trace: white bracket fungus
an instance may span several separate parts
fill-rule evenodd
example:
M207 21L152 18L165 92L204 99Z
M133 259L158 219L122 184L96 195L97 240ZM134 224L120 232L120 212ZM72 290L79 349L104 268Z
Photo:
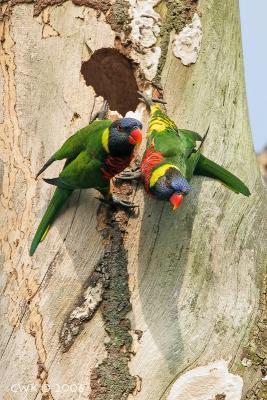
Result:
M146 79L151 80L155 77L159 60L161 54L161 50L159 46L156 46L157 38L160 33L161 16L153 8L162 0L130 0L129 15L131 19L131 38L136 45L141 51L136 54L137 61L139 61L141 67L144 72Z
M181 59L182 64L189 65L196 62L197 60L201 45L202 37L202 30L200 17L195 13L191 23L185 26L180 33L175 35L173 42L173 52L176 57Z

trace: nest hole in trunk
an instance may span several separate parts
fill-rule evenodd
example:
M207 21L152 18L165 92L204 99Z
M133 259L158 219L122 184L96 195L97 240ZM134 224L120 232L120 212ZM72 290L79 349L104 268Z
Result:
M82 63L81 72L87 85L93 87L96 94L101 96L108 101L111 110L115 110L124 116L129 111L135 111L139 101L137 93L138 88L137 83L135 78L131 61L123 55L118 50L111 48L103 48L94 52L90 58L90 59Z

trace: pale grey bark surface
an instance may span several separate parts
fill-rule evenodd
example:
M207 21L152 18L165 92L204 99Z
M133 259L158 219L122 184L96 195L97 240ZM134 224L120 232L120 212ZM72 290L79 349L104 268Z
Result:
M200 0L197 11L201 17L203 37L198 60L187 68L172 54L171 39L161 78L168 113L181 128L188 128L203 134L210 128L202 149L205 154L228 168L247 183L252 193L250 199L234 194L218 183L197 177L192 180L193 191L175 214L169 206L147 197L140 185L134 187L132 199L141 206L139 214L129 218L122 212L111 215L100 207L91 190L74 195L69 206L56 222L32 259L27 253L35 230L54 189L34 177L36 172L65 139L88 122L90 115L101 105L101 97L95 100L93 88L87 87L80 73L82 61L87 60L92 52L103 47L114 47L116 34L101 14L87 6L76 6L68 1L58 6L49 6L39 16L33 17L33 4L19 4L9 11L1 20L2 41L0 82L1 106L0 174L2 179L1 208L1 329L1 397L5 399L94 399L181 400L202 399L199 386L188 378L188 386L173 386L177 379L195 368L217 362L218 376L214 379L210 371L203 380L210 398L225 394L225 398L234 400L242 398L259 399L264 396L263 369L266 353L266 308L263 283L266 270L266 197L253 148L247 113L237 2ZM50 167L45 177L55 177L62 166L58 164ZM22 384L35 385L25 394L20 392ZM117 373L117 382L113 385L107 376ZM146 112L140 107L145 125L147 120ZM79 394L76 389L62 384L81 386ZM129 187L122 187L122 195L127 194ZM166 15L162 3L161 16Z

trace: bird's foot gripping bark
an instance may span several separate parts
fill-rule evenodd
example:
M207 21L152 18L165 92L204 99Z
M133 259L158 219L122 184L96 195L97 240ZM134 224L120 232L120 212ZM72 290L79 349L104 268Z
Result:
M120 181L121 180L128 181L137 180L141 179L141 173L140 169L136 169L135 171L125 171L116 177L116 180Z
M143 93L139 91L137 91L138 95L140 96L139 99L140 100L144 102L149 109L154 103L167 104L163 99L155 98L150 98Z
M104 101L100 110L94 114L91 118L90 123L96 120L97 119L102 120L107 118L107 116L109 109L109 105L107 101L108 100L104 100Z
M136 208L139 207L139 206L126 200L119 199L117 196L113 194L110 194L102 198L96 198L100 201L112 207L116 207L126 209Z

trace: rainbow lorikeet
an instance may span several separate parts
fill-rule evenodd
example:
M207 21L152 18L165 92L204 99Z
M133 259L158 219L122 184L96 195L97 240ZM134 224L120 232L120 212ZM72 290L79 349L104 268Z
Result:
M98 199L109 204L115 204L124 207L134 207L134 205L128 202L120 200L113 195L110 190L110 180L116 175L125 169L130 163L134 154L135 145L141 143L142 137L142 126L141 122L133 118L125 118L119 119L114 122L110 120L104 120L107 110L105 105L104 109L95 116L96 120L80 130L68 139L65 142L58 151L54 153L37 174L37 177L50 165L57 160L67 159L63 169L57 178L51 179L44 179L47 183L58 186L40 223L32 242L29 254L33 255L40 241L44 239L52 223L63 205L67 201L74 189L95 188L103 195L103 199Z
M200 148L196 149L196 142L204 140L199 134L188 130L177 128L176 124L162 111L159 103L163 103L163 101L156 99L149 99L141 93L139 93L150 110L150 115L149 126L147 134L147 147L141 162L141 175L146 191L159 200L166 200L170 202L174 209L178 208L190 190L190 186L188 182L194 175L200 175L219 180L226 186L234 192L249 196L250 192L246 185L237 177L219 165L207 158L201 153ZM125 173L121 179L127 179L136 178L138 174L133 175Z

